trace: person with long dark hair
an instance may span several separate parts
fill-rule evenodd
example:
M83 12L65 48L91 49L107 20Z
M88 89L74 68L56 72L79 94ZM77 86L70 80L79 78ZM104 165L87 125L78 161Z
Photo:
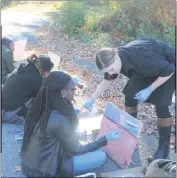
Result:
M48 56L32 54L32 55L27 58L27 63L21 63L7 78L2 88L2 121L13 122L20 121L18 120L23 121L31 102L36 96L41 87L42 82L43 80L49 73L53 67L53 64L51 60Z
M76 130L78 126L78 120L73 107L72 102L74 98L76 88L71 76L61 71L54 71L49 74L49 76L43 81L42 86L29 111L25 120L24 133L23 141L20 155L22 163L22 172L28 177L60 177L67 176L72 177L87 172L92 169L99 167L105 162L106 154L102 151L98 149L106 145L108 141L115 141L118 137L118 131L114 131L109 133L106 133L104 137L85 145L80 144Z
M173 122L172 117L170 113L168 108L171 104L173 94L175 90L175 67L176 63L175 56L175 48L171 46L166 43L149 38L142 38L131 42L125 45L120 47L116 50L112 48L106 48L99 50L96 54L96 64L99 70L104 71L104 78L100 85L88 101L84 105L85 108L90 110L96 100L110 85L110 81L116 79L120 73L130 79L123 90L123 94L125 95L125 106L126 112L136 118L138 110L138 101L142 102L146 102L155 105L156 111L158 118L158 123L157 121L159 136L159 145L157 150L154 155L150 156L148 159L149 163L155 159L161 159L168 158L169 154L170 139L171 135L171 130Z

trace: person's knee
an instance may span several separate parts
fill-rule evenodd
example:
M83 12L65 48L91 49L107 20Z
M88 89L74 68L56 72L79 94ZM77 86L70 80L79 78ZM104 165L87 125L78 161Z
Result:
M172 117L169 111L169 110L168 106L156 106L156 113L158 118L171 118Z
M137 118L138 106L138 101L129 97L125 96L125 111L132 116L136 118Z

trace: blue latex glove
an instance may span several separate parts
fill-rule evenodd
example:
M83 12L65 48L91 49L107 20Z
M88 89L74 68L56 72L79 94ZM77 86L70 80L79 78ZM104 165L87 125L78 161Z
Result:
M153 91L151 84L150 86L142 90L135 95L134 99L136 99L140 101L146 101Z
M105 134L105 136L107 139L107 141L115 141L120 137L120 133L117 129L116 131L110 132Z
M93 105L95 101L95 98L91 97L83 106L84 108L90 111L92 110Z

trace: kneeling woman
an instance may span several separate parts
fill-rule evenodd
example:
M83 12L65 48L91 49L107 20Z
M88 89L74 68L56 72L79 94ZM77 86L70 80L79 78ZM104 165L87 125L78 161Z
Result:
M71 77L67 74L60 71L55 71L50 73L48 77L44 80L41 88L27 115L25 122L23 143L21 152L22 168L22 172L28 177L47 177L72 176L81 174L100 166L105 162L106 156L104 152L97 150L101 147L106 145L108 141L115 141L118 137L118 132L116 131L105 134L105 136L93 142L86 145L80 145L76 132L76 129L78 125L78 121L72 103L71 103L74 98L75 90L75 86Z
M34 54L27 58L27 64L23 63L10 74L6 80L2 89L2 108L3 112L2 117L2 121L11 122L16 122L23 121L28 109L30 106L30 101L34 98L35 98L39 90L40 90L43 79L47 76L53 67L53 64L50 58L46 56L40 55L38 56ZM22 118L22 120L20 116L24 116Z

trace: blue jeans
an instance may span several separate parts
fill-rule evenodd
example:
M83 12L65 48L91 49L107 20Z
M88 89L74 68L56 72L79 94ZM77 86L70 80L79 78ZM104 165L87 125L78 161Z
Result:
M97 168L104 164L106 160L106 153L100 150L96 150L98 151L90 152L77 156L74 156L73 159L74 161L73 172L75 176L86 173L93 169Z

